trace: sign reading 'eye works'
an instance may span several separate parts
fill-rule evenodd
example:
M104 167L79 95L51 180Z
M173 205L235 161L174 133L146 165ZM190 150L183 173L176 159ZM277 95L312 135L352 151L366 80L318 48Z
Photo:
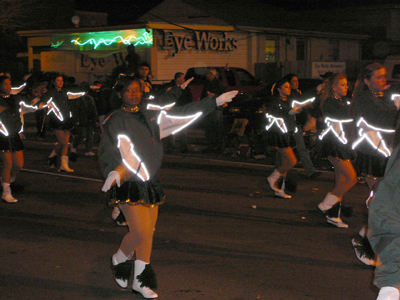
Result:
M195 49L201 51L233 51L237 49L237 39L229 36L227 32L219 32L197 31L192 31L184 35L183 35L169 31L159 31L162 35L160 48L163 50L167 50L171 51L172 56L182 51Z

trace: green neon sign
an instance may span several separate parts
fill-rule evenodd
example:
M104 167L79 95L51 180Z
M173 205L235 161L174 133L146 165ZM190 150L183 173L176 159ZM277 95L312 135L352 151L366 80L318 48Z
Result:
M126 46L132 44L138 48L143 48L152 47L153 43L153 35L152 30L140 29L136 29L134 30L106 31L102 32L77 33L69 34L56 34L51 36L51 47L56 50L75 50L82 51L105 50L121 50L126 49Z

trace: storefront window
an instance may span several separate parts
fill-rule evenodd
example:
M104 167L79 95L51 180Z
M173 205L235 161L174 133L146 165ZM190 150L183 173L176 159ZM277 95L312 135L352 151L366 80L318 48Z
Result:
M266 62L276 62L276 41L274 40L268 40L267 38L266 42L266 46L265 51Z

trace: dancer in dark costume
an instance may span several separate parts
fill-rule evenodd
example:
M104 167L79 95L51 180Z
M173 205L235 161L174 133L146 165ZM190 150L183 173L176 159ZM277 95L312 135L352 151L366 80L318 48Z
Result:
M357 85L354 91L354 102L358 138L353 142L353 147L361 158L357 160L358 166L365 174L365 179L370 190L370 198L367 203L373 198L375 184L382 178L388 158L391 154L391 150L388 143L399 121L399 97L392 93L388 89L386 77L387 76L386 69L380 64L375 62L367 65L361 71L359 75ZM352 239L352 242L357 258L366 264L371 265L377 265L373 252L367 249L371 249L366 236L368 229L365 225L360 231L359 236Z
M323 201L317 205L319 210L326 216L327 222L341 228L348 228L348 225L341 220L342 204L342 199L346 192L350 190L357 182L357 176L351 161L355 159L355 153L351 146L350 138L355 135L353 134L354 122L350 115L350 102L347 97L348 86L346 77L341 74L333 74L325 83L320 99L321 110L323 115L323 119L326 124L326 128L321 132L320 137L323 141L322 151L334 168L335 176L335 185L333 190L327 194Z
M164 202L164 193L157 176L163 157L163 148L161 139L177 132L196 120L202 115L213 111L216 107L232 100L238 91L229 92L217 97L208 97L199 102L189 104L184 106L174 107L173 102L181 95L181 89L186 88L188 81L181 85L172 87L168 92L164 94L162 103L172 103L164 107L154 106L154 102L142 100L144 85L141 79L128 76L120 76L114 88L122 100L122 107L118 109L106 120L104 130L100 144L99 157L106 180L102 189L105 192L110 190L110 204L117 205L122 212L128 224L129 231L124 237L118 251L112 257L115 281L123 288L127 287L132 268L130 262L135 254L132 291L140 294L145 298L155 298L159 296L152 290L156 288L155 274L150 265L153 237L158 214L158 206Z

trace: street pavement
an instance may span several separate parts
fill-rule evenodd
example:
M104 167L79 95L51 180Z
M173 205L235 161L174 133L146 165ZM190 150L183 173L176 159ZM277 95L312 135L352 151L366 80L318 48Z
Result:
M350 229L338 229L327 223L316 207L333 185L333 173L324 170L322 176L313 180L306 179L301 168L294 169L290 174L298 184L298 190L291 199L275 198L265 179L272 170L273 155L263 160L239 157L232 154L203 154L204 143L191 144L189 154L166 154L159 176L167 196L165 204L160 207L159 219L156 228L151 262L157 274L159 299L174 300L198 299L217 300L283 299L292 300L376 299L378 291L372 284L374 269L357 260L350 241L367 219L365 200L368 195L368 187L358 183L343 199L346 206L353 206L353 217L346 219ZM16 183L25 186L24 191L13 194L20 201L16 204L0 203L0 299L20 300L29 299L66 299L70 300L113 299L143 299L127 290L120 289L113 280L110 265L110 257L116 250L127 229L116 225L110 218L111 209L106 205L106 197L101 191L102 177L96 157L80 156L77 162L71 163L74 173L60 173L47 167L46 163L54 138L50 135L43 141L38 141L28 129L25 156L25 166Z

